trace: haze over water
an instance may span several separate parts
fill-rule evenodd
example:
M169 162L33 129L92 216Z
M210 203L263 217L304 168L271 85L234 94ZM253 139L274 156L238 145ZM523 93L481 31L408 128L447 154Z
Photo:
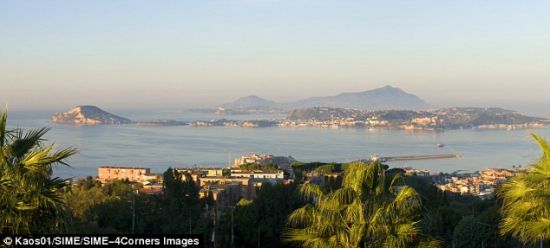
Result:
M319 128L257 128L219 127L197 128L189 126L175 126L171 127L126 125L100 126L81 126L59 125L50 123L49 118L53 112L11 112L8 121L9 127L34 128L48 126L52 129L47 135L48 142L55 142L60 148L71 146L79 148L79 154L70 159L71 168L60 166L55 169L55 175L63 177L97 176L97 167L104 165L119 165L151 167L154 172L161 172L170 167L190 167L196 165L206 167L220 167L229 165L227 150L231 149L231 158L250 153L271 153L277 155L291 155L299 161L345 162L360 159L367 159L372 155L388 156L457 153L463 155L456 159L448 159L392 162L391 166L400 167L409 166L420 169L427 169L434 172L452 172L458 170L474 171L492 167L501 167L510 168L514 165L526 165L537 160L541 152L529 135L532 131L550 138L550 129L522 130L452 130L441 132L411 132L399 130L371 130L359 128L323 129ZM255 119L278 118L282 116L215 116L207 114L187 113L175 111L156 112L138 111L115 111L134 120L165 118L189 121L193 120L221 118L234 119ZM440 150L434 146L439 143L447 145Z

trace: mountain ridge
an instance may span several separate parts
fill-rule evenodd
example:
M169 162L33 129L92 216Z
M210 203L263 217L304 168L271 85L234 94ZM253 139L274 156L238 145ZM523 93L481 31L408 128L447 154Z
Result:
M295 109L317 107L350 108L360 109L381 110L387 110L391 109L396 110L415 110L429 108L429 104L414 94L408 93L397 87L386 85L386 86L369 90L357 92L344 92L336 95L328 96L320 96L307 98L291 102L278 103L255 95L251 95L239 98L235 101L220 105L225 108L236 108L240 109L253 108L263 109L268 108Z
M249 108L271 108L276 107L277 103L255 95L249 95L247 96L238 98L238 99L232 102L223 104L222 103L221 107L228 108L240 109Z

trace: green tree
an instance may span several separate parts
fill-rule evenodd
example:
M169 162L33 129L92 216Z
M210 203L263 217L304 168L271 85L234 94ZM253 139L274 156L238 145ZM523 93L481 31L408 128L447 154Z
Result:
M532 134L533 138L539 145L543 153L539 161L535 164L526 172L517 175L504 184L499 192L503 202L502 209L503 219L500 226L500 231L502 235L511 235L524 243L529 243L533 244L550 240L550 147L547 141L543 138Z
M205 233L209 230L197 230L197 226L203 226L200 218L203 205L199 198L199 192L200 188L192 179L190 174L181 172L170 167L163 175L164 181L164 185L162 197L161 199L164 205L162 210L159 209L159 215L164 224L162 228L163 233L189 233L190 225L192 234L200 232Z
M48 132L47 128L34 129L26 132L21 129L7 130L7 111L3 111L0 116L0 233L11 234L55 233L64 231L69 215L61 190L66 186L64 180L52 176L53 168L56 164L67 165L66 159L75 154L77 149L71 148L55 151L54 145L43 145L43 136Z
M199 199L199 187L191 179L191 175L170 168L163 174L164 182L163 194L157 195L139 194L135 191L142 186L133 182L117 180L102 185L91 178L82 179L77 181L70 191L65 194L73 219L70 232L75 233L169 233L189 233L191 228L192 233L204 234L208 233L212 225L208 219L201 217L202 208L205 203Z
M480 247L487 247L487 242L491 235L490 231L486 225L482 223L476 218L472 216L464 216L455 228L453 235L453 247L459 248Z
M292 213L289 217L288 222L291 227L285 235L285 239L289 242L296 242L306 247L407 247L420 232L417 221L421 204L420 200L415 190L407 186L399 186L398 183L401 173L386 174L386 168L378 162L368 164L357 162L345 166L342 187L334 191L324 192L320 186L311 184L302 185L301 192L310 203Z
M83 187L72 187L70 191L65 194L66 200L68 206L71 211L74 220L82 220L86 219L91 207L95 205L99 204L106 200L107 196L102 190L100 186L93 186L88 188L87 185L83 185Z
M234 243L237 245L232 247L256 247L258 235L257 235L259 227L259 221L257 209L252 200L241 199L237 204L234 210L234 226L235 234ZM230 214L229 212L224 215L227 216L226 222L230 225L226 225L228 228L219 233L224 233L224 231L228 234L226 242L222 239L220 243L226 243L227 245L231 244L230 235L229 230L230 232L231 226Z
M278 168L278 166L273 164L267 164L263 165L254 163L246 163L239 166L239 169L244 170L255 170L270 171L277 170Z
M133 203L139 196L135 195L135 190L140 185L128 181L116 180L110 182L104 185L92 178L84 178L76 181L65 194L67 205L72 215L72 221L68 231L71 233L131 233L132 229L132 223Z
M442 242L439 240L434 239L430 238L424 240L420 240L418 245L415 247L420 248L438 248L442 247Z
M286 225L286 217L293 211L303 205L303 201L298 193L297 184L273 184L265 183L256 190L256 198L253 200L241 199L236 205L234 209L230 208L226 210L217 226L217 231L216 233L220 247L257 247L259 246L268 248L273 247L285 247L280 238ZM234 230L234 235L233 246L231 244L231 229L232 225Z

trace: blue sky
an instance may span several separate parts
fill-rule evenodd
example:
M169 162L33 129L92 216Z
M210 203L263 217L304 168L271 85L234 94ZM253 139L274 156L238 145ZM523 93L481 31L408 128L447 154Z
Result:
M309 96L337 94L341 92L366 90L390 84L416 94L433 104L442 105L470 105L515 107L550 114L550 97L550 1L377 1L237 0L171 1L106 0L84 1L12 1L0 0L0 103L8 103L11 108L67 108L81 103L120 108L146 107L157 108L180 108L213 105L242 96L253 94L280 101L287 101Z

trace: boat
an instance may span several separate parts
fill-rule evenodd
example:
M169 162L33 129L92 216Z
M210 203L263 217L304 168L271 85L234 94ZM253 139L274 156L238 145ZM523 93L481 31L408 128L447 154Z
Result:
M443 148L446 146L443 144L439 143L435 145L437 146L435 147L439 148Z

